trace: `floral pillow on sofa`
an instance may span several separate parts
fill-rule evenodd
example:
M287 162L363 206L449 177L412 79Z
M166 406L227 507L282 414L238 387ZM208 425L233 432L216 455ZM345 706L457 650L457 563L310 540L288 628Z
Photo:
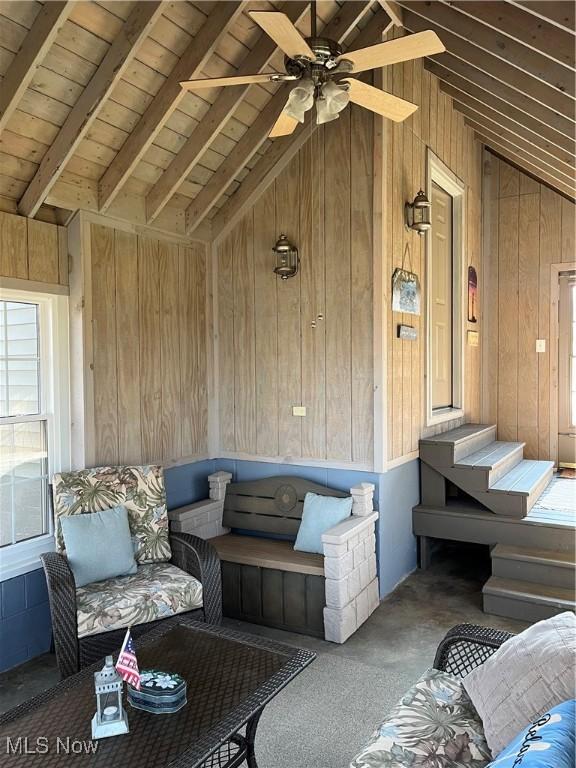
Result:
M169 542L168 519L163 471L161 466L126 466L122 467L102 467L55 474L53 480L53 492L57 549L62 552L64 548L62 529L58 519L62 516L96 512L120 506L125 507L128 513L129 525L135 548L135 558L138 564L171 560L171 551Z
M460 680L438 670L430 669L413 685L391 712L387 719L373 735L369 743L352 761L351 768L484 768L490 761L491 755L484 737L481 721L462 686Z

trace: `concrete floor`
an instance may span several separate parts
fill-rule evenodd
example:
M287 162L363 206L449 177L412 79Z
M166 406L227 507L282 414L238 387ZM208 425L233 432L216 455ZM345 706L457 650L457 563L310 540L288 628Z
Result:
M257 737L257 758L261 768L344 768L369 737L374 728L414 680L432 663L436 647L448 629L460 622L471 622L519 632L527 625L520 622L486 615L481 610L481 586L490 574L488 548L446 544L435 554L432 566L427 572L417 571L409 577L383 602L365 625L343 645L334 645L321 640L228 620L228 625L314 650L317 656L316 660L267 706L261 719ZM0 711L10 708L56 682L58 678L53 656L45 655L0 676Z

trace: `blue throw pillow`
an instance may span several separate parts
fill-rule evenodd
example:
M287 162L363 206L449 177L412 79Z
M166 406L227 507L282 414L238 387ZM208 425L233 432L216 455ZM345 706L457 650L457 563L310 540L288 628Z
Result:
M68 562L73 574L77 588L90 583L118 576L136 573L137 567L135 560L126 507L120 506L108 510L91 513L61 516L60 520Z
M569 700L558 705L545 714L520 733L486 768L573 768L576 763L575 742L576 700Z
M293 549L301 551L322 554L323 552L321 537L327 530L349 517L352 509L353 497L339 498L320 495L308 492L305 496L302 519Z

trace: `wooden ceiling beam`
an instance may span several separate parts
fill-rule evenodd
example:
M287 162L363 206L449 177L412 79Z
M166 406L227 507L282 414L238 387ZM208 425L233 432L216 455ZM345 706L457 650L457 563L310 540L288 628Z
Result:
M508 86L449 53L444 53L439 60L427 59L424 66L438 78L457 87L464 86L470 92L486 94L481 100L490 99L484 102L492 106L492 98L504 104L508 105L510 109L519 111L541 124L543 133L554 143L559 143L558 133L570 142L570 148L573 144L576 127L575 123L534 100L527 94L522 93Z
M552 188L568 197L573 201L575 197L575 192L574 188L564 183L546 172L538 165L533 162L529 155L527 158L524 153L517 151L515 147L500 139L498 140L494 139L482 132L476 132L475 137L478 141L492 149L504 159L510 162Z
M569 96L550 86L538 79L529 75L503 60L489 53L472 43L417 14L405 11L404 16L406 28L412 32L419 32L431 29L437 33L447 49L449 53L466 62L481 71L524 94L529 93L532 98L570 120L575 121L575 101ZM439 54L438 61L442 62L442 57L446 54Z
M533 162L548 169L549 173L569 184L574 184L574 167L560 162L538 147L522 137L493 122L480 113L475 112L464 105L455 102L454 107L465 116L468 121L474 123L475 130L481 130L510 143L533 157Z
M454 9L481 22L493 30L499 35L505 35L515 40L528 48L573 70L575 66L574 37L567 32L543 20L535 22L534 17L526 13L521 9L501 0L497 2L484 2L476 0L457 1L451 0L446 0L447 4Z
M98 185L96 180L84 178L65 170L47 196L46 203L75 212L80 209L100 218L102 223L112 227L115 222L122 222L143 234L155 232L164 237L176 236L181 240L186 239L184 210L169 205L152 225L148 225L145 218L144 197L127 188L123 192L112 204L106 214L102 215L98 209ZM210 221L205 221L194 233L193 240L211 241L211 230Z
M106 211L147 150L187 93L180 86L181 81L198 77L214 52L219 41L242 12L242 2L219 2L214 8L173 69L110 165L100 181L99 188L99 202L101 212Z
M40 10L21 47L5 73L0 91L0 135L17 108L23 95L29 86L38 68L41 64L74 6L75 2L65 2L56 1L45 3Z
M160 212L176 192L241 102L250 86L224 87L210 108L147 195L146 206L148 219L152 221ZM266 68L274 55L278 50L274 42L268 35L262 33L252 51L247 54L237 71L236 75L256 74ZM297 23L309 10L309 2L295 2L287 4L286 13L293 23ZM180 89L184 95L186 92Z
M161 14L162 1L150 0L150 2L137 3L91 79L80 95L52 144L45 154L35 175L29 184L19 203L19 211L22 215L33 217L46 198L70 158L96 118L103 104L123 75L139 45L146 38Z
M511 4L515 5L530 14L536 17L552 24L565 31L575 34L576 20L575 15L576 7L575 3L570 0L548 0L537 2L518 0L510 0Z
M530 49L513 39L488 27L483 23L463 14L442 2L427 2L408 0L401 0L402 6L424 19L435 24L453 34L458 36L469 45L471 44L514 67L529 76L540 81L564 94L574 97L576 93L573 73L564 66Z
M275 140L270 148L250 171L239 188L226 202L211 220L213 239L220 239L225 236L283 170L316 130L317 126L310 114L305 123L299 126L291 136ZM381 9L354 42L355 48L365 47L379 41L384 29L388 28L389 20L386 12Z
M493 121L501 124L509 130L525 137L536 144L545 151L567 164L573 165L576 154L576 146L574 137L570 138L559 133L506 102L491 95L463 79L453 78L446 80L442 77L442 68L437 66L429 68L440 80L442 90L453 98L490 117Z
M240 140L227 158L215 172L208 183L192 202L186 211L187 231L189 235L201 223L218 200L224 193L237 176L267 139L270 131L284 107L288 97L288 91L281 86ZM342 42L356 24L369 10L369 4L363 3L356 4L345 3L334 18L328 23L322 32L323 36ZM376 18L388 20L387 15L382 11L382 17L378 12L370 24L371 28ZM343 18L347 19L346 23L341 22ZM355 21L351 20L355 13Z
M213 239L219 238L227 234L248 209L257 201L260 196L285 168L314 132L317 127L308 118L304 125L299 126L295 132L290 136L275 140L270 148L256 164L243 181L237 192L231 196L211 220Z
M492 105L488 105L477 97L475 93L441 81L441 90L450 96L456 101L484 115L493 122L502 126L512 133L522 137L569 167L573 167L575 160L574 152L575 146L573 141L565 139L566 144L562 147L549 141L539 129L541 125L536 121L522 120L523 114L517 115L511 110L506 112L505 106L501 109L495 109Z
M393 25L399 27L404 27L402 7L400 5L392 0L379 0L379 4L388 15L391 20Z

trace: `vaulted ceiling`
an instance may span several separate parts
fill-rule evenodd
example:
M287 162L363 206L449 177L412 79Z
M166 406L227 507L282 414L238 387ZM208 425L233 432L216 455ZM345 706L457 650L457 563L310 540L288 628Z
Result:
M0 2L0 208L33 216L48 206L64 212L81 208L200 237L214 236L305 141L311 128L305 125L291 136L271 142L266 137L285 103L286 91L274 83L190 92L180 89L180 80L283 69L283 56L246 14L254 9L282 9L306 36L310 27L308 2L167 2L128 0L42 3L33 1ZM426 63L483 143L563 193L574 197L574 4L570 2L368 2L320 0L318 11L324 34L356 48L378 42L392 22L404 27L406 33L435 29L448 50Z
M404 28L412 33L431 28L440 36L447 51L426 61L426 68L440 79L442 90L452 98L455 108L465 115L466 123L473 128L478 139L497 153L556 189L573 198L575 194L574 172L575 162L575 3L570 0L541 2L447 1L424 2L412 0L401 0L397 5Z

